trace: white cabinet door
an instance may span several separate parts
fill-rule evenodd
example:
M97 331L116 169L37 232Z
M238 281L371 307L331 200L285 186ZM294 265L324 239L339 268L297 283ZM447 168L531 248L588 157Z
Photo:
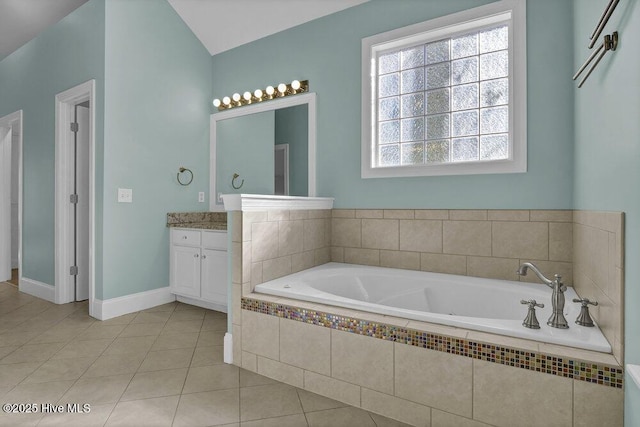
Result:
M201 268L200 249L196 247L191 247L171 245L171 264L170 268L171 272L170 285L171 291L176 294L194 297L200 297Z
M221 250L203 249L202 254L202 270L201 293L201 297L208 301L227 305L227 252Z

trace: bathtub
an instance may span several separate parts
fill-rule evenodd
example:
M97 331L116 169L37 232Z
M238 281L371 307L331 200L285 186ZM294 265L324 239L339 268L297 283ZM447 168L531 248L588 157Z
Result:
M426 272L336 263L329 263L257 285L255 292L421 321L562 345L607 353L611 353L611 347L598 327L583 327L574 323L580 311L580 305L571 301L578 296L570 286L565 293L565 315L570 326L568 330L548 327L545 323L551 314L551 289L545 285L512 281L479 278ZM523 327L522 322L527 313L527 307L519 302L523 300L534 299L546 307L535 309L541 328L536 330Z

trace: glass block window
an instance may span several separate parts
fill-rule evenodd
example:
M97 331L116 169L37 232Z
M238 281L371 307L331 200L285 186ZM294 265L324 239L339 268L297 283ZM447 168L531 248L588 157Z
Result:
M526 135L526 130L513 128L522 126L522 111L516 111L523 101L517 102L513 92L515 81L522 79L523 67L515 65L515 60L527 56L514 48L514 11L509 9L501 14L494 13L469 21L467 12L459 25L451 25L408 36L403 32L403 37L371 45L365 59L366 38L363 44L363 67L368 66L368 77L369 102L363 98L363 131L371 131L363 139L363 177L368 177L364 170L389 169L394 172L374 173L370 176L400 176L446 174L457 174L461 165L482 164L482 168L461 173L485 173L520 172L526 170L526 138L515 141L516 137ZM509 7L521 2L499 1ZM495 5L490 5L475 9L495 9ZM501 165L515 161L517 167ZM517 49L524 49L525 44L520 42ZM519 87L516 95L524 96ZM524 154L524 170L521 163ZM492 164L500 165L492 170Z

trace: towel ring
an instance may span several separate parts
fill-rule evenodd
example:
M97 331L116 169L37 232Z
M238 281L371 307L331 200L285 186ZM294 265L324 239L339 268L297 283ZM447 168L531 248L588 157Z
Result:
M194 175L193 177L193 172L189 169L188 168L180 167L177 176L177 180L181 186L188 186L193 181ZM190 176L187 182L182 182L181 178L181 174L185 172L189 172Z
M243 178L239 186L237 186L235 185L235 181L238 177L239 179L239 174L235 173L234 173L231 184L234 189L239 189L243 186L244 182L244 180Z

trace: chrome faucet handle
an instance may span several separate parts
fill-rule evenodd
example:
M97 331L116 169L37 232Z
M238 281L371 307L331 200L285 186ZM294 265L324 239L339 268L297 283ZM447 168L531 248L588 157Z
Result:
M528 300L521 300L521 304L528 305L528 310L527 315L522 324L525 327L532 329L540 329L539 323L536 317L535 310L536 307L544 308L544 304L540 303L533 299Z
M581 326L591 327L595 326L589 312L589 305L598 306L598 301L592 301L586 298L578 299L580 298L574 298L573 301L575 303L581 303L581 308L580 313L578 317L575 322L577 324Z
M563 292L565 292L567 289L566 284L565 286L562 282L562 276L558 274L555 274L554 277L555 277L555 281L558 283L559 287L559 289Z

